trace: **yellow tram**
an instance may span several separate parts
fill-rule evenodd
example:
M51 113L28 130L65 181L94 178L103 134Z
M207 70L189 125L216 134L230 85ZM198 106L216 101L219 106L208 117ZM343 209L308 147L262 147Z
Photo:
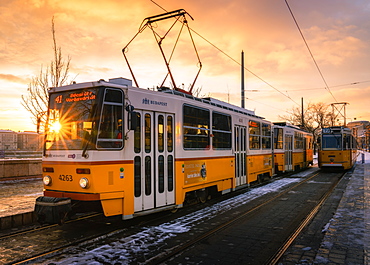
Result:
M277 123L274 123L274 159L275 171L276 173L294 171L306 168L310 165L313 165L313 135L303 130L296 126L289 124L285 122L281 122Z
M352 133L352 130L349 128L341 126L333 126L335 127L323 128L320 137L320 149L318 155L318 163L320 168L329 170L336 169L346 170L352 168L356 162L358 154L357 149L357 142L355 138Z
M43 164L44 196L37 199L36 208L40 219L46 218L53 207L60 205L60 212L65 213L78 206L88 210L96 206L107 216L121 215L124 220L143 214L182 207L187 199L195 198L204 201L212 193L226 193L259 180L273 175L272 138L272 123L258 116L254 112L211 98L198 98L175 90L165 89L154 91L133 87L130 79L117 78L109 80L76 84L51 89ZM57 215L46 222L56 222L62 215Z

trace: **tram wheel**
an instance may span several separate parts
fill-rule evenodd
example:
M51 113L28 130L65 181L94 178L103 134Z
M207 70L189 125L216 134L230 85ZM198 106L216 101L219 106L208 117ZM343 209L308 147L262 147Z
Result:
M200 203L204 203L206 202L208 197L208 192L206 188L205 190L199 191L197 191L197 196Z

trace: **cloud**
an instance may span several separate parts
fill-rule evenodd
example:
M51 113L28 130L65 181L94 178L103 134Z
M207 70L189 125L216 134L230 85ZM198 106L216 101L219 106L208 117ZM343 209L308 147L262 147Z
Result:
M17 76L10 74L1 74L0 72L0 80L9 81L9 82L25 84L26 82L27 84L29 80L25 78Z

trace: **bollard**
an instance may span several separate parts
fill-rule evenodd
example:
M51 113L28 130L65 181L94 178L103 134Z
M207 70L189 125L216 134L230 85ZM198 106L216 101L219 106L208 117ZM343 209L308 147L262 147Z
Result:
M365 160L365 154L363 153L361 154L362 158L362 164L364 164Z

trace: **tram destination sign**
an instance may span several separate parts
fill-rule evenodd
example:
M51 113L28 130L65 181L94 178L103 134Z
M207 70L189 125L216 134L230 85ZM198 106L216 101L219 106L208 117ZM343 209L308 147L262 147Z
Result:
M332 133L332 132L331 128L322 128L322 133L328 133L328 134Z
M96 98L96 96L93 91L82 91L84 92L71 93L67 95L59 95L55 98L55 102L57 103L61 103L64 101L69 103L74 102L91 100L95 100ZM62 99L65 98L64 100Z

